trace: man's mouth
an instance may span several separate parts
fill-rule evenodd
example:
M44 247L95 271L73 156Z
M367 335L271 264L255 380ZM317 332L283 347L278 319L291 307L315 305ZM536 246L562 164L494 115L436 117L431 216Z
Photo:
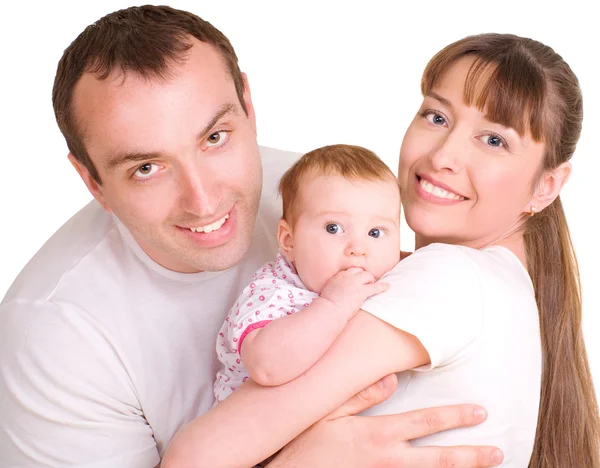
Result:
M187 228L194 232L209 233L220 229L229 217L229 214L226 214L225 216L218 220L210 224L202 226Z

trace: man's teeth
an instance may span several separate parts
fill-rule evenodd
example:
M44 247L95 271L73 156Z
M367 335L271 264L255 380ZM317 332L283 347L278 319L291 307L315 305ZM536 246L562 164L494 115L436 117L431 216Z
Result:
M192 228L189 229L193 232L200 232L209 233L219 229L225 222L228 219L229 215L227 214L222 218L209 225Z
M437 197L442 198L454 200L464 200L464 197L460 196L456 194L445 190L432 184L423 178L421 178L419 182L422 188L427 192Z

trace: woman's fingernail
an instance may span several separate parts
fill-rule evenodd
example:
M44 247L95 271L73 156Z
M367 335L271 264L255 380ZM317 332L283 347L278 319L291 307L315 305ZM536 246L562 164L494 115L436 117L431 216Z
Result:
M482 408L479 408L474 411L474 415L477 420L484 420L487 416L487 412L486 410Z
M503 452L500 450L498 449L494 451L492 455L492 461L497 464L499 465L503 460Z

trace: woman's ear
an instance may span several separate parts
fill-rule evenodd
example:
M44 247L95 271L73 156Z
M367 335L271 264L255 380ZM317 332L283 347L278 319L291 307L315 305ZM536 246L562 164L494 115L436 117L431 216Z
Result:
M559 195L561 190L571 174L572 166L570 162L565 162L554 169L545 171L538 182L537 186L525 212L539 212L554 202Z
M286 220L281 219L279 223L278 228L277 238L280 249L286 258L290 262L294 262L293 235L292 228Z

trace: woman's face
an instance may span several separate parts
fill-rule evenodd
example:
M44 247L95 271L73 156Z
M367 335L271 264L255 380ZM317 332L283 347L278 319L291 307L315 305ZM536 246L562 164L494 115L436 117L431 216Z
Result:
M424 100L419 111L406 132L400 153L399 178L402 189L402 201L407 221L417 236L417 248L432 242L454 243L479 248L495 243L516 231L531 208L534 182L541 166L545 145L534 141L529 134L521 136L513 129L491 121L475 107L466 105L464 99L464 85L468 70L474 59L466 56L453 63Z

